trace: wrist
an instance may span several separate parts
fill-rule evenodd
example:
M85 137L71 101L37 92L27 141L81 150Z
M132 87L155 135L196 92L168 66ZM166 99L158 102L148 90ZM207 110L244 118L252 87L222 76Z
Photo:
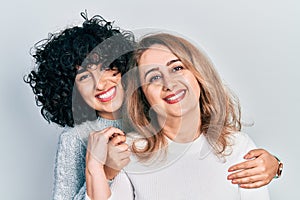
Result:
M276 179L280 177L281 177L283 169L283 162L277 157L273 155L276 159L278 163L278 166L276 174L274 177L274 179Z
M104 170L107 180L112 181L117 175L120 171L121 170L117 170L112 168L105 165L104 168Z
M92 162L88 162L90 163L87 163L86 168L86 173L88 173L88 174L93 176L102 172L103 174L104 170L104 166L101 164L97 162L96 163Z

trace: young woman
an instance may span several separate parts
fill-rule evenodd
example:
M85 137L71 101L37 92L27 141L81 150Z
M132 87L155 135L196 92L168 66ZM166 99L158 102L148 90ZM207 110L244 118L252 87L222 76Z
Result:
M132 63L130 72L127 77L126 88L126 101L128 117L126 121L130 124L125 129L134 131L127 134L127 138L131 137L130 148L134 155L129 163L122 172L118 174L110 188L106 182L103 165L106 161L105 150L110 137L115 133L124 134L120 129L108 129L92 133L89 138L87 157L87 199L106 199L110 197L114 199L241 199L269 199L268 192L266 188L248 190L233 184L226 180L227 170L233 164L241 161L242 156L255 147L251 139L245 134L241 132L240 110L238 102L222 83L208 58L194 46L185 39L168 34L163 33L147 36L140 41Z
M36 98L37 105L42 106L41 113L48 122L53 122L65 128L59 139L55 165L55 171L53 195L53 199L85 199L85 167L86 145L84 134L96 130L101 130L107 127L113 127L122 128L120 109L122 105L124 96L123 87L121 83L121 75L127 71L127 63L130 57L130 52L133 48L134 42L134 36L129 32L122 31L99 16L88 19L84 15L85 19L82 25L68 28L57 34L53 34L47 39L35 44L33 57L35 58L36 67L24 80L31 86ZM115 152L115 148L124 148L126 144L118 145L121 141L125 141L125 137L119 136L110 141L109 146L111 150L107 161L106 174L108 179L113 178L118 172L123 167L129 162L129 158L120 160L119 156L125 154L125 158L129 156L128 151Z
M86 190L85 183L86 149L87 140L89 133L111 127L122 129L121 116L122 118L121 108L124 95L120 77L128 71L127 66L128 61L131 56L130 52L135 45L133 36L130 32L122 31L99 16L88 19L84 16L85 20L82 25L66 29L59 33L53 34L47 39L42 41L35 45L33 55L36 65L35 69L25 78L25 82L31 86L36 98L37 105L42 106L41 113L46 120L57 124L65 128L60 136L56 155L53 199L84 199ZM104 166L106 179L112 179L129 161L128 145L124 143L126 136L114 134L108 144L108 155ZM253 157L258 157L252 161L243 164L236 169L246 169L251 167L254 171L246 178L263 176L263 184L258 181L253 181L259 183L256 187L269 183L274 175L274 157L264 150L254 150ZM234 175L238 178L244 177L240 172ZM244 183L250 182L245 179Z

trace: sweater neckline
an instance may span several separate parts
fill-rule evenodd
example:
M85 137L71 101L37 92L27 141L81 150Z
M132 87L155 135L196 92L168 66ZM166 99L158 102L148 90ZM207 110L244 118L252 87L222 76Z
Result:
M168 138L167 140L168 144L166 148L168 154L164 154L164 149L162 149L148 161L142 162L135 156L132 157L130 164L125 167L125 171L128 173L138 174L141 173L151 173L162 169L171 165L181 159L190 158L201 160L205 159L212 151L212 149L207 140L204 134L199 134L201 135L192 142L184 143L178 143L173 141Z
M98 117L97 120L98 123L101 124L105 124L109 126L114 126L118 125L116 126L120 127L122 123L122 119L115 119L113 120L100 117Z

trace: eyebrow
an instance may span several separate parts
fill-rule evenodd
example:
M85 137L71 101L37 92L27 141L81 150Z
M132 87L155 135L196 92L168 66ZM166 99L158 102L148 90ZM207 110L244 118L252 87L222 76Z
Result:
M78 70L77 69L77 74L80 74L88 70L84 69L86 68L82 68Z
M157 67L155 68L153 68L146 72L144 76L144 80L146 77L150 72L159 70L159 68ZM178 59L173 59L175 60L170 60L170 61L166 63L166 66L172 65L171 64L182 60Z
M171 61L167 62L166 66L172 65L171 64L182 60L178 59L175 59L173 60L169 60Z
M150 72L159 70L159 67L155 67L157 68L153 68L146 72L144 76L144 79L146 79L146 77Z

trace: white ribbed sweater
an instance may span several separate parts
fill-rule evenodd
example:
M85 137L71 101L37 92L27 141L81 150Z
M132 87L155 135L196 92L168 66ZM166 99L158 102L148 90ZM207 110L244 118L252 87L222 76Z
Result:
M130 200L134 199L139 200L195 200L199 199L204 200L268 200L269 198L267 187L256 189L244 189L240 188L236 185L231 184L226 178L228 174L227 169L232 165L242 161L243 156L250 150L255 148L254 144L247 134L238 132L231 137L233 146L225 151L229 152L232 150L231 154L223 159L218 158L212 151L205 137L202 135L193 142L186 144L180 144L169 141L168 155L164 163L158 161L158 164L150 165L141 164L133 157L131 162L115 179L111 187L112 195L110 199L117 200Z

